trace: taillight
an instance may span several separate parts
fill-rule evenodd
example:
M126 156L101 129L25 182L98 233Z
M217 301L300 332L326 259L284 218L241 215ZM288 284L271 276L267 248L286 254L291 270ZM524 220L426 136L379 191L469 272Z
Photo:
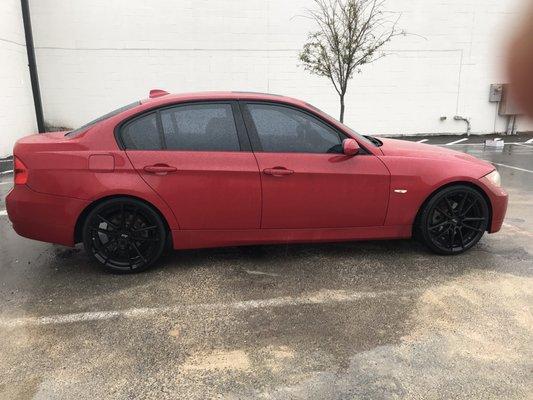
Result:
M18 158L14 156L14 183L22 185L27 183L28 175L28 170L24 163Z

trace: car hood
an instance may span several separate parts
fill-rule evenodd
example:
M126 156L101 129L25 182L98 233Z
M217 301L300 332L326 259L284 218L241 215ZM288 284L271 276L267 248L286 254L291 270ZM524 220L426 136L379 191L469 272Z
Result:
M440 146L395 139L381 138L380 139L383 143L381 150L385 156L410 157L432 159L438 159L461 160L469 162L492 169L494 169L494 166L488 162L467 154Z

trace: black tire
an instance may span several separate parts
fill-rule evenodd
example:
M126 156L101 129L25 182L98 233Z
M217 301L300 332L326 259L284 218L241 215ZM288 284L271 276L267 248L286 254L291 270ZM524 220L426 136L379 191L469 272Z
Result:
M83 226L83 241L85 249L89 256L109 271L116 273L124 273L139 272L147 269L157 261L163 252L167 238L167 233L161 217L153 208L138 200L126 197L110 199L99 204L88 214Z
M433 252L446 255L460 254L474 246L481 238L487 229L489 221L489 207L484 197L478 190L466 185L453 185L445 188L434 194L424 206L418 219L416 230L421 241Z

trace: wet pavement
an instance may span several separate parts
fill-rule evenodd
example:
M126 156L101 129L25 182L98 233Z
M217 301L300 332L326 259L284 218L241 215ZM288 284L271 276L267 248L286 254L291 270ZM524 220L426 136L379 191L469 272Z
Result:
M1 211L5 209L4 198L11 186L0 180L0 399L180 398L185 399L227 398L232 399L448 399L452 398L527 399L533 392L533 194L533 145L506 145L502 150L461 144L451 147L496 163L510 197L507 219L500 234L486 235L472 251L456 257L435 256L413 241L368 242L312 245L266 246L173 252L167 255L160 266L145 273L127 276L110 275L88 261L81 248L70 249L17 237Z

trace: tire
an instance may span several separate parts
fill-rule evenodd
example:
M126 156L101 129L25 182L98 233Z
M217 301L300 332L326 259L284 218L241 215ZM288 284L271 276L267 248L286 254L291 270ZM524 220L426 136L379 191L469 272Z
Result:
M432 196L422 209L416 227L419 238L430 250L438 254L451 255L463 253L475 245L481 238L488 227L489 221L489 207L483 195L472 187L464 185L455 185L444 188Z
M119 273L128 273L144 271L155 263L161 255L167 241L167 233L161 217L154 209L141 201L126 197L110 199L99 204L88 214L83 226L83 241L85 249L89 256L110 272Z

